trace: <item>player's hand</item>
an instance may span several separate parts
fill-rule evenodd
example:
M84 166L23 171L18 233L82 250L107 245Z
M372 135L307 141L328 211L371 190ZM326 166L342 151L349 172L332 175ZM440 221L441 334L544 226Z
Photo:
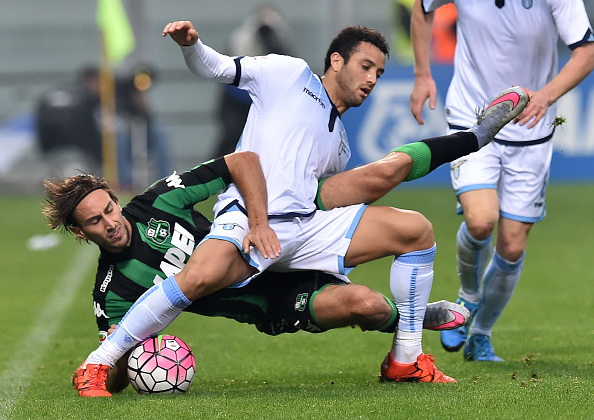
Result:
M115 330L118 324L112 324L109 329L108 332L108 336L112 334Z
M169 34L173 40L181 46L188 46L195 45L199 38L199 34L190 21L175 21L177 22L168 23L163 30L162 34L163 38Z
M538 91L531 91L526 89L530 99L527 105L520 115L516 118L517 122L522 126L529 123L527 128L530 129L534 127L543 117L551 104L548 94L542 90Z
M259 225L251 228L250 231L244 239L243 243L244 253L249 253L250 246L255 246L264 258L269 258L273 259L279 256L281 251L280 243L273 229L267 225Z
M434 110L436 106L436 102L437 90L435 82L431 76L426 77L416 76L412 93L410 99L410 108L413 115L419 125L424 125L424 121L422 118L422 110L425 102L429 97L429 106L431 110Z

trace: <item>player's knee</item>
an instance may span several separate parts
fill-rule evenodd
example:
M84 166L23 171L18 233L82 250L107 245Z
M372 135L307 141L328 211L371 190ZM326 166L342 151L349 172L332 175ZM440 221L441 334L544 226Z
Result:
M465 216L466 225L469 233L474 239L481 241L486 239L490 237L496 225L498 218L498 214L475 214L468 212Z
M512 243L514 244L508 244L500 249L500 245L498 246L497 251L500 256L507 261L512 262L517 262L524 254L525 248L522 244L518 244Z
M188 299L192 301L208 294L211 290L216 288L221 279L218 271L213 268L217 265L209 264L187 264L181 272L175 275L176 281L180 289Z
M408 225L409 227L405 233L408 245L405 252L410 252L429 249L435 244L434 231L431 222L422 214L418 212L412 212L411 221Z

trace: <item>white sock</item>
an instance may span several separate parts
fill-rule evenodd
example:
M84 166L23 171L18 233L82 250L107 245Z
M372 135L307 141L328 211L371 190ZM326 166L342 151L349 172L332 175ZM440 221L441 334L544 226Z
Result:
M398 330L393 340L392 353L393 359L399 363L407 364L414 363L422 352L422 332L407 332Z
M129 350L142 340L161 331L166 327L191 303L180 290L173 276L170 277L146 291L128 311L113 333L93 352L88 357L86 363L107 365L111 367Z
M460 226L456 237L457 253L457 267L461 285L459 292L459 296L466 301L477 304L480 300L481 296L480 292L482 279L488 262L492 252L492 235L487 239L480 241L472 237L468 231L465 221Z
M390 287L392 295L400 316L397 331L393 343L392 354L396 362L403 363L413 363L422 352L422 330L424 317L431 289L433 278L433 264L435 257L436 245L426 250L403 254L396 258L392 264L390 275Z
M492 260L487 269L483 283L483 297L479 309L476 314L473 324L470 329L469 334L474 335L478 334L490 336L494 325L511 298L521 275L525 252L517 262L511 262L504 260L495 250Z

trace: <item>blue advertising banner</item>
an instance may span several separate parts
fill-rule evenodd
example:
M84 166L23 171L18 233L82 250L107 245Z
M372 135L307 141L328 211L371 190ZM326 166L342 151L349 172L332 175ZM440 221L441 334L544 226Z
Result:
M361 107L348 110L345 114L343 120L348 135L352 153L349 169L379 159L400 145L427 138L445 134L447 126L444 116L444 100L453 72L453 66L433 66L432 71L437 85L438 93L436 109L431 111L427 104L422 114L426 125L419 126L411 114L409 101L414 82L413 70L411 66L403 66L389 62L386 71L370 96ZM557 114L566 118L566 122L557 129L553 139L554 147L550 182L594 182L594 75L590 75L581 84L558 101ZM443 165L434 172L423 178L413 181L411 185L441 186L450 184L449 173L449 165Z

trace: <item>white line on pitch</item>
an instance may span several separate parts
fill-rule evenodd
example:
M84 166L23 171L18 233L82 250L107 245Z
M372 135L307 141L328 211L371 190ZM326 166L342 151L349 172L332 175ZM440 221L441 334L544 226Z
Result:
M0 419L6 419L11 418L11 412L16 404L25 394L34 370L42 357L50 341L62 323L65 312L70 306L74 297L85 277L86 272L97 259L97 249L93 246L84 246L73 260L74 262L54 290L46 305L37 316L36 321L18 345L19 352L13 353L13 358L6 364L7 368L2 373L0 377Z

